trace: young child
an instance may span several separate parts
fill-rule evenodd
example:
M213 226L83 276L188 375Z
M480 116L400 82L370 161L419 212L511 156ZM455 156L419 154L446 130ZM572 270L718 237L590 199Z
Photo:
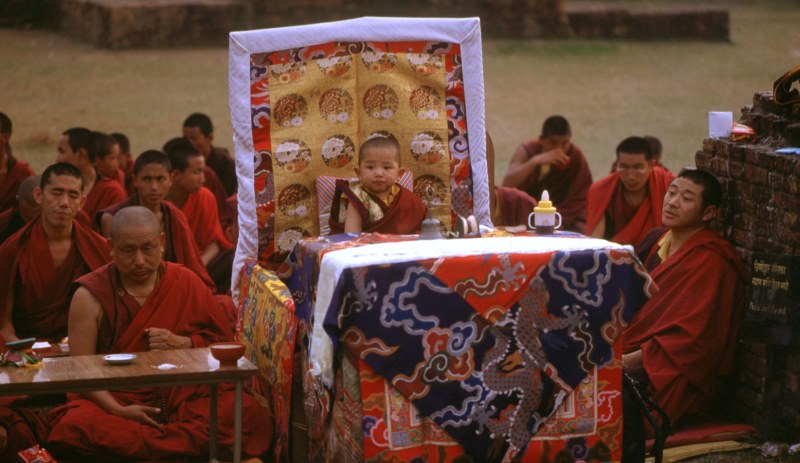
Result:
M368 139L359 148L358 167L354 169L359 181L350 183L346 180L338 180L331 208L330 223L331 233L356 233L361 231L394 234L410 234L419 232L420 226L427 215L427 207L414 193L402 187L397 183L406 170L400 166L400 146L395 137L390 134L382 134Z

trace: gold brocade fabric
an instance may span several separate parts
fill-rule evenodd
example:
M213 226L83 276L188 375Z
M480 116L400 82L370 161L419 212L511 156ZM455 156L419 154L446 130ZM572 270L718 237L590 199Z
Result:
M275 220L276 252L288 252L299 237L319 234L315 180L320 175L352 177L357 164L358 148L362 142L372 135L381 132L391 133L400 142L402 166L413 171L415 193L429 205L434 217L445 223L450 223L450 154L448 150L448 126L445 102L446 88L444 57L439 55L364 51L348 55L269 65L269 87L272 110L270 126L276 201ZM424 192L433 191L430 198Z

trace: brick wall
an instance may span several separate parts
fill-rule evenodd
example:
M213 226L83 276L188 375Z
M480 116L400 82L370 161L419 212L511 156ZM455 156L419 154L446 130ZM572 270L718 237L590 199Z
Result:
M756 129L757 139L751 143L736 143L726 139L705 139L695 158L696 165L715 174L723 184L726 200L713 226L735 245L747 263L752 265L753 252L800 255L800 155L775 153L776 149L789 146L800 147L800 104L779 107L772 99L772 93L755 93L753 104L742 108L740 122ZM743 333L738 352L739 366L730 401L732 417L757 425L762 438L795 443L800 432L800 329L790 324L775 323L766 325L745 319L742 324Z

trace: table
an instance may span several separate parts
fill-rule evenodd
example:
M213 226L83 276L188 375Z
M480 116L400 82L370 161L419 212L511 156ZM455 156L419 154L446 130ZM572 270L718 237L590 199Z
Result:
M44 358L42 368L0 368L0 396L127 389L131 388L201 384L211 384L211 416L209 436L210 440L210 461L217 462L217 383L235 382L234 437L234 462L239 463L241 459L241 428L243 381L259 370L246 358L240 358L235 366L222 366L212 357L208 348L194 348L163 351L136 352L137 358L129 365L110 365L103 359L104 355L92 355ZM159 369L155 366L167 363L178 365L173 369Z
M335 422L337 406L352 414L339 403L355 393L366 394L370 386L364 382L373 372L384 378L386 387L397 391L463 447L464 452L481 461L499 461L520 456L566 397L594 373L597 383L618 384L597 377L597 370L611 368L620 373L613 342L648 297L653 283L629 247L567 233L546 237L526 235L511 237L418 242L404 238L363 235L351 242L342 242L339 236L302 241L292 258L296 270L287 281L298 305L298 318L306 312L310 338L309 365L312 377L320 378L332 393L324 402L332 403ZM347 372L335 371L333 365L348 363L337 352L353 353L361 391L348 390L343 398L335 389L347 381ZM406 435L413 439L416 429L380 428L381 416L373 416L369 424L365 407L363 436ZM607 436L599 436L583 450L618 453L617 441L603 448ZM621 406L617 407L605 433L620 437ZM593 405L619 399L619 387L598 397L596 386ZM374 442L375 452L392 450L393 442ZM364 436L363 459L376 457L366 447L370 444ZM375 395L359 396L361 403L375 403ZM571 452L577 459L581 449ZM419 421L413 415L406 422Z

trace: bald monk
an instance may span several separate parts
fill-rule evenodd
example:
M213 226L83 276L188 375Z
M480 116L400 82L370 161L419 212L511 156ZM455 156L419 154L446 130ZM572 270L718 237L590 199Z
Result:
M213 295L196 275L182 266L162 261L165 238L158 220L147 208L132 206L117 212L111 224L112 263L78 280L71 303L69 321L70 355L84 355L193 348L233 339L233 334ZM53 411L50 416L53 424L46 446L61 455L72 452L101 461L118 457L129 459L174 461L180 459L205 457L208 453L209 386L179 386L123 391L104 391L70 395L68 404ZM245 393L243 408L243 454L250 456L260 456L269 450L272 434L268 412ZM233 443L233 392L229 386L219 397L219 427L222 446L230 448Z
M545 120L538 138L531 140L520 145L513 154L502 183L506 187L518 188L537 200L541 198L543 190L547 190L552 201L562 216L563 228L573 231L583 233L586 225L586 196L593 179L587 161L581 150L571 142L572 133L568 120L562 116L551 116Z
M734 353L744 301L744 287L749 278L747 270L731 245L717 233L707 228L721 203L722 189L715 176L702 170L684 169L669 185L664 201L661 217L665 228L653 229L642 244L640 257L660 289L635 316L617 343L622 346L623 369L642 378L673 424L692 414L707 414L726 402L721 394L724 378L734 372ZM640 417L629 417L626 410L625 425L642 428Z
M182 139L182 143L175 143L168 154L172 168L171 176L172 182L167 198L171 203L180 208L186 217L201 253L202 260L205 266L222 251L232 248L231 243L226 238L219 220L217 203L214 195L208 188L204 187L204 178L205 158L187 141Z
M142 206L150 210L158 220L165 234L165 251L164 260L184 265L198 275L202 281L214 291L215 286L204 265L190 227L183 213L166 199L172 182L170 174L172 167L167 155L157 150L148 150L139 155L134 164L134 182L136 193L127 199L101 211L95 218L99 221L101 232L104 236L110 237L112 217L124 208L132 206Z
M16 196L17 204L12 208L0 213L0 244L22 228L26 224L38 217L41 211L41 205L36 202L34 195L35 188L40 186L41 176L37 175L33 175L25 179L21 182Z
M2 344L22 338L35 337L57 342L67 334L68 289L75 279L106 264L110 259L107 240L74 219L83 204L83 178L80 171L70 164L58 163L47 168L42 175L40 186L34 189L34 199L41 205L42 211L40 215L0 246L0 297L3 302L0 332Z
M15 197L22 181L22 180L35 174L28 164L13 157L11 151L10 144L10 140L12 133L12 120L5 114L0 111L0 213L12 208L16 203Z
M97 145L95 133L85 128L72 128L65 131L59 141L57 161L70 163L78 168L83 176L85 201L82 210L84 214L80 220L88 220L89 226L96 227L93 219L96 213L125 199L127 195L124 189L115 178L106 177L99 173L95 165L97 154Z
M592 185L588 194L586 234L591 236L605 239L622 244L637 244L643 239L650 229L662 226L661 215L664 196L675 175L655 165L650 143L642 137L629 137L622 141L616 149L617 162L616 171Z

